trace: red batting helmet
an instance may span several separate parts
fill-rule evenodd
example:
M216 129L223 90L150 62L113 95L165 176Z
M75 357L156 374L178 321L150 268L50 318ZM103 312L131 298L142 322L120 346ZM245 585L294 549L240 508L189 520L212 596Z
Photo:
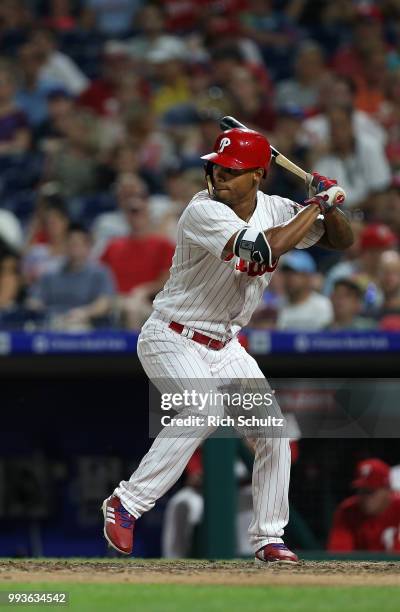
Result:
M240 170L258 168L264 168L264 175L266 174L271 158L271 151L269 142L266 137L255 131L235 128L225 131L219 135L214 146L214 152L203 156L200 158L224 167Z

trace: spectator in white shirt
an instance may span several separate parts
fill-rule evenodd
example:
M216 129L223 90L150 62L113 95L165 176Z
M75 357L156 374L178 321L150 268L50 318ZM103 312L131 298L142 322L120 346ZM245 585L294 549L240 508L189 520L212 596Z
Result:
M138 199L141 202L144 197L148 198L147 187L143 180L137 174L124 173L118 176L114 187L114 191L117 204L117 209L112 212L104 213L97 216L91 229L94 240L94 244L92 254L94 258L100 257L104 250L107 243L114 238L127 236L130 232L130 228L126 216L125 212L128 206L135 204Z
M367 134L356 134L353 127L353 116L351 107L341 106L336 106L328 111L330 134L330 149L326 154L315 160L314 165L319 173L335 177L346 192L346 207L351 208L362 205L372 194L385 190L391 183L391 170L385 155L383 144Z
M325 63L321 47L313 41L304 41L299 48L296 57L293 78L282 81L278 84L276 92L276 108L295 105L299 107L306 113L312 113L317 108L319 91L320 86L328 74Z
M302 250L292 250L281 259L280 269L282 273L286 302L278 314L277 329L284 330L319 331L331 323L333 317L332 304L328 298L313 290L313 282L316 271L316 265L311 255Z
M354 133L357 137L367 134L380 143L380 146L384 146L387 139L387 135L385 129L372 117L367 113L354 107L354 101L356 90L354 83L350 78L332 75L330 78L325 79L320 88L318 105L321 112L306 119L302 125L302 142L309 146L325 146L329 145L330 139L330 127L327 113L330 108L339 105L346 105L353 108L352 118Z
M51 30L44 28L39 28L33 32L30 40L42 57L42 65L40 71L40 78L56 82L63 85L72 95L77 96L88 86L89 80L71 58L56 49L56 40Z

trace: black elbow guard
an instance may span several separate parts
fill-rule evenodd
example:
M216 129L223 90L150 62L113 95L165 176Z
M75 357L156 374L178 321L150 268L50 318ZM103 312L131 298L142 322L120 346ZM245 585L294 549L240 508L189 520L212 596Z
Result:
M272 257L270 247L264 233L252 228L246 228L246 229L239 231L235 240L233 247L234 254L245 261L251 261L260 264L265 264L270 268L272 265Z

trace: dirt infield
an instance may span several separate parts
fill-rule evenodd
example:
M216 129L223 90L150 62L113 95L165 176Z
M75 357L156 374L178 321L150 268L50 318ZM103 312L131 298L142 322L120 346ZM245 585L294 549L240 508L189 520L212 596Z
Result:
M255 565L253 561L159 560L127 559L106 560L0 560L0 582L31 582L116 583L194 584L249 585L289 585L342 586L382 586L389 585L400 586L400 562L304 561L295 566L283 565Z

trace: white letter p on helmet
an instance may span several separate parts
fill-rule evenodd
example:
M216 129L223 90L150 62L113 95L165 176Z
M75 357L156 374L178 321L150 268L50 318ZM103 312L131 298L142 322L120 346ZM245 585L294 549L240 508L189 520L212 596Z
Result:
M218 153L223 153L224 148L230 145L231 144L231 140L229 138L225 137L221 139L219 150L218 148Z

